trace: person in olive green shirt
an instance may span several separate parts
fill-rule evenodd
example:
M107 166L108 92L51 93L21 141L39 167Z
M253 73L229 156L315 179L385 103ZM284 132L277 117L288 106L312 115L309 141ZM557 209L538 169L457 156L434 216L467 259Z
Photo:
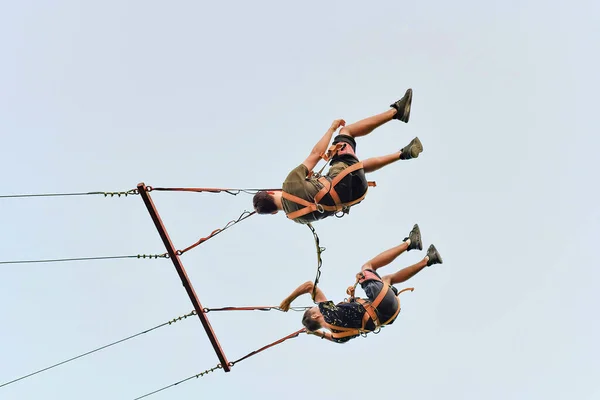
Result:
M362 160L362 168L358 165L340 180L336 181L335 178L346 169L360 162L356 154L356 138L367 135L380 126L394 119L408 123L410 115L412 99L412 89L408 89L403 98L390 105L390 110L346 126L344 119L335 120L325 134L314 147L305 161L290 172L283 183L282 191L261 191L255 194L253 201L254 210L259 214L276 214L282 209L288 218L300 224L306 224L317 221L335 214L334 206L336 202L345 204L344 213L352 206L359 203L366 194L368 185L365 175L397 161L415 158L424 150L418 137L414 138L407 146L391 154ZM318 176L313 175L312 171L329 147L333 135L341 126L341 129L333 141L333 145L339 144L341 148L330 160L330 168L324 176L334 190L325 188L325 194L319 201L315 201L315 197L325 186ZM315 210L312 211L306 206L310 203Z

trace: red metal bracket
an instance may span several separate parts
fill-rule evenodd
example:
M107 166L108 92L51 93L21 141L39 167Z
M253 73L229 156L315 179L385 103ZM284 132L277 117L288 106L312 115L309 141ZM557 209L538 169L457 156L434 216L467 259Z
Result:
M171 259L179 275L189 297L204 328L225 372L230 372L230 365L219 343L208 319L189 279L181 261L161 219L156 208L144 183L137 184L138 191L144 202Z

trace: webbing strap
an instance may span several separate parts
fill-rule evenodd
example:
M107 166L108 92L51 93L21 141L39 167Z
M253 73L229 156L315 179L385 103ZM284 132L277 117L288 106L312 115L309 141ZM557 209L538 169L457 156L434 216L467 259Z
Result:
M287 219L295 219L318 210L336 212L349 207L362 201L366 196L368 188L377 185L373 182L368 182L367 191L359 198L350 202L342 203L337 192L335 190L335 186L344 178L349 174L364 167L363 163L359 162L342 170L331 182L326 177L321 177L317 180L324 186L315 196L313 203L284 191L282 191L282 197L297 204L305 206L303 208L287 214ZM323 197L329 193L335 204L334 206L319 204Z
M342 208L342 203L340 198L337 192L333 186L332 186L329 193L334 202L336 206L340 209Z
M335 191L335 186L350 173L363 168L363 163L359 162L343 170L332 180L331 184L331 188L329 193L339 207L335 210L338 211L351 206L360 202L365 199L368 189L369 185L368 184L367 189L363 195L357 199L346 203L341 203L339 196L336 190Z
M338 154L339 151L344 148L345 144L340 142L334 145L331 145L325 153L321 153L319 157L327 162L321 168L318 173L318 175L321 175L326 166L328 161ZM314 171L311 171L308 176L312 176L313 172Z
M310 206L314 205L314 204L297 196L296 196L284 191L282 191L282 197L286 198L286 199L296 203L302 205L310 207Z
M336 186L344 177L350 173L363 168L363 164L362 162L358 162L346 168L339 173L332 181L332 187Z
M321 154L321 158L327 162L328 161L336 155L345 145L344 143L340 142L336 143L338 144L332 145L330 146L326 152Z
M385 297L389 289L389 285L383 281L379 280L383 283L383 287L373 302L368 301L363 299L357 299L358 302L362 304L366 311L363 317L362 324L362 329L365 329L369 319L372 319L375 326L376 327L380 326L380 323L377 312L377 308L381 302Z
M359 335L362 331L356 328L349 328L341 327L324 323L323 322L323 327L329 329L331 332L331 336L334 338L338 339L353 336ZM338 332L334 332L334 330L336 331Z
M287 218L292 220L300 217L315 211L317 210L317 206L313 204L288 214L287 213Z
M366 330L367 322L368 324L369 319L372 319L375 326L376 328L378 325L379 319L376 310L376 308L374 307L367 301L363 299L357 299L357 303L358 302L363 305L364 308L366 312L364 314L362 320L362 330Z
M383 286L384 285L382 289L374 301L371 303L373 307L377 308L381 302L385 297L390 287L387 283L383 282Z
M406 288L400 291L396 297L398 302L398 306L393 316L383 323L380 324L376 313L376 308L387 294L387 290L389 290L389 286L384 282L384 290L380 292L375 300L371 303L363 299L357 299L358 302L362 304L366 311L365 315L363 318L362 329L341 327L325 323L321 324L326 328L330 330L333 338L342 338L359 335L362 333L367 333L371 331L365 329L366 324L368 321L369 317L374 321L376 328L387 325L397 317L401 309L399 295L407 290L414 291L414 288ZM335 333L333 330L339 331Z
M315 195L314 200L314 201L317 205L322 199L333 187L332 182L329 181L326 177L322 176L317 180L323 185L323 186L319 192Z
M306 206L303 208L286 215L290 219L294 219L305 215L317 210L317 206L315 203L311 203L301 198L283 191L282 192L282 197L295 203Z

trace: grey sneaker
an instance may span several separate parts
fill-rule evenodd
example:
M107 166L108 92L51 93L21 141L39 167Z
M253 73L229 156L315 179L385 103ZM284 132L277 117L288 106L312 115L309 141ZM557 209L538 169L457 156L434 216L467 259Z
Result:
M423 150L423 146L421 142L418 137L415 137L409 144L400 150L401 152L400 159L405 160L417 158Z
M412 89L408 88L403 98L390 105L389 106L397 110L397 112L392 119L397 119L406 123L408 123L410 116L411 107L412 99Z
M415 249L421 250L423 249L422 244L421 235L419 227L416 223L410 232L408 237L404 238L404 241L410 239L411 242L407 250L408 251Z
M429 258L427 265L428 266L430 266L436 264L440 264L444 263L439 253L433 244L428 248L427 253L427 255Z

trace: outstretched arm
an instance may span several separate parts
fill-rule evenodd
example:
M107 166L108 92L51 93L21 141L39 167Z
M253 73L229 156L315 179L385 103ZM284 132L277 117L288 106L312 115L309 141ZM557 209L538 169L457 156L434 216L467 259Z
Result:
M292 302L298 297L304 294L312 293L314 286L313 282L307 281L294 290L292 293L281 302L280 307L282 311L288 311ZM320 302L327 301L326 297L319 287L316 288L315 302Z
M307 158L303 163L307 167L308 171L312 171L317 164L321 158L321 154L326 152L330 144L333 133L341 126L345 126L345 121L342 119L338 119L333 122L331 126L324 135L314 147L311 152Z

